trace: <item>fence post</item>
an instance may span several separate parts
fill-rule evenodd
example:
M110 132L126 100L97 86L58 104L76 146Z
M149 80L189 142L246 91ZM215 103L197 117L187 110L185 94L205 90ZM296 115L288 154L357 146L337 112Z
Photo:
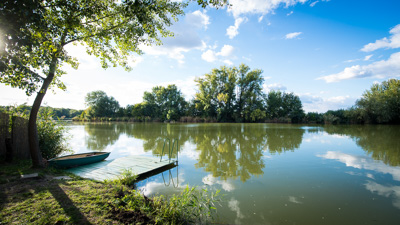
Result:
M12 142L13 158L24 159L31 159L29 147L28 132L28 120L25 119L20 117L13 117L12 120Z
M12 141L12 139L8 137L7 137L5 141L6 147L5 161L10 163L11 161L12 163L13 158Z
M9 115L5 113L0 112L0 157L5 156L7 151L6 142L6 138L10 137L9 136Z

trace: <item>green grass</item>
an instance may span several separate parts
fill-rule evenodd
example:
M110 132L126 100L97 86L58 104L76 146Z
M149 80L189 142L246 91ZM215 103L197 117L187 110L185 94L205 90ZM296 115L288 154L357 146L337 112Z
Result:
M12 164L0 164L0 211L0 224L180 224L205 223L211 219L215 211L214 204L219 201L218 193L211 193L206 190L202 190L187 187L181 194L168 197L160 196L149 198L132 188L135 177L130 171L124 171L119 180L111 182L98 182L84 179L68 174L61 170L49 169L32 169L29 160ZM39 178L20 179L20 174L39 173ZM70 175L72 180L56 180L51 178L62 175Z

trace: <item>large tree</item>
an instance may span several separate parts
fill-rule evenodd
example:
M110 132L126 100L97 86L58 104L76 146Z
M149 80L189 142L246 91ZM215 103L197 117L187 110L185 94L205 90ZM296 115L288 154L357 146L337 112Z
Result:
M153 109L152 111L152 115L146 115L154 118L157 117L163 121L170 120L179 120L181 116L185 115L185 110L187 103L184 98L180 90L174 85L168 85L167 87L157 86L152 89L152 92L145 92L143 98L144 104Z
M229 67L223 66L218 69L214 69L208 74L195 80L198 87L198 91L195 96L196 106L197 109L203 112L203 116L210 117L216 117L218 121L226 122L230 122L235 120L241 122L253 122L264 118L263 105L263 99L264 95L262 91L262 85L264 81L262 75L262 70L252 70L247 66L243 64L238 67Z
M213 69L210 74L205 74L204 77L199 78L195 80L199 89L195 96L197 101L196 107L202 111L205 117L216 117L218 121L232 121L234 110L235 91L237 76L237 71L236 67L230 68L223 66L218 69Z
M99 57L103 68L120 65L129 71L128 56L132 53L141 53L139 45L161 44L160 37L170 36L173 34L166 29L177 19L179 15L183 15L183 8L188 4L167 0L39 0L2 0L0 4L0 82L5 84L24 89L28 95L36 94L29 120L29 141L33 167L43 166L39 146L36 122L39 109L46 92L51 87L58 87L65 90L65 86L59 78L66 72L61 69L64 64L68 64L75 68L79 67L77 60L69 56L65 49L67 45L75 43L84 44L89 54ZM226 0L196 0L203 8L210 4L217 6L224 4Z
M85 103L89 108L88 112L90 117L112 117L116 114L120 107L118 102L115 98L111 96L107 96L107 94L103 91L93 91L89 93L88 93L85 98Z
M263 71L259 69L251 70L247 65L241 64L238 69L237 94L237 98L236 103L237 107L236 114L236 120L242 122L240 121L253 122L265 119L264 100L264 95L262 88L263 83L264 79L262 75Z

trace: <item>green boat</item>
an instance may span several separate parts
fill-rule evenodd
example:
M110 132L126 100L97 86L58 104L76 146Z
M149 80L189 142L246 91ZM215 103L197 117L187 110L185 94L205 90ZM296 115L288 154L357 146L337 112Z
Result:
M87 152L89 153L84 153L69 155L53 158L49 160L48 161L49 166L51 166L61 168L66 168L75 167L79 166L93 163L101 161L105 159L109 156L110 152Z

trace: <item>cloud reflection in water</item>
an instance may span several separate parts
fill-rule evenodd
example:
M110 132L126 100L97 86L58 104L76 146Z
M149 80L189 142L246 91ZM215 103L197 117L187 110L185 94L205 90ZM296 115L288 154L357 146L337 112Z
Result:
M397 181L400 181L400 167L395 167L387 165L384 163L380 161L364 156L351 155L349 154L338 152L332 151L328 151L326 154L322 155L318 155L316 156L321 157L327 159L333 159L341 162L346 164L346 166L355 168L360 169L371 170L382 173L392 175L393 179Z
M329 151L325 154L316 156L328 159L333 159L346 164L346 166L355 168L360 169L370 170L381 173L388 174L392 175L393 179L400 182L400 167L395 167L384 164L382 161L374 160L371 158L364 156L360 156L347 154L339 152ZM365 188L369 191L376 194L393 199L393 206L400 209L400 186L388 185L388 186L376 183L376 182L368 180L366 184L364 184ZM366 173L365 176L371 179L375 179L372 173ZM353 175L359 175L359 173L347 173Z

